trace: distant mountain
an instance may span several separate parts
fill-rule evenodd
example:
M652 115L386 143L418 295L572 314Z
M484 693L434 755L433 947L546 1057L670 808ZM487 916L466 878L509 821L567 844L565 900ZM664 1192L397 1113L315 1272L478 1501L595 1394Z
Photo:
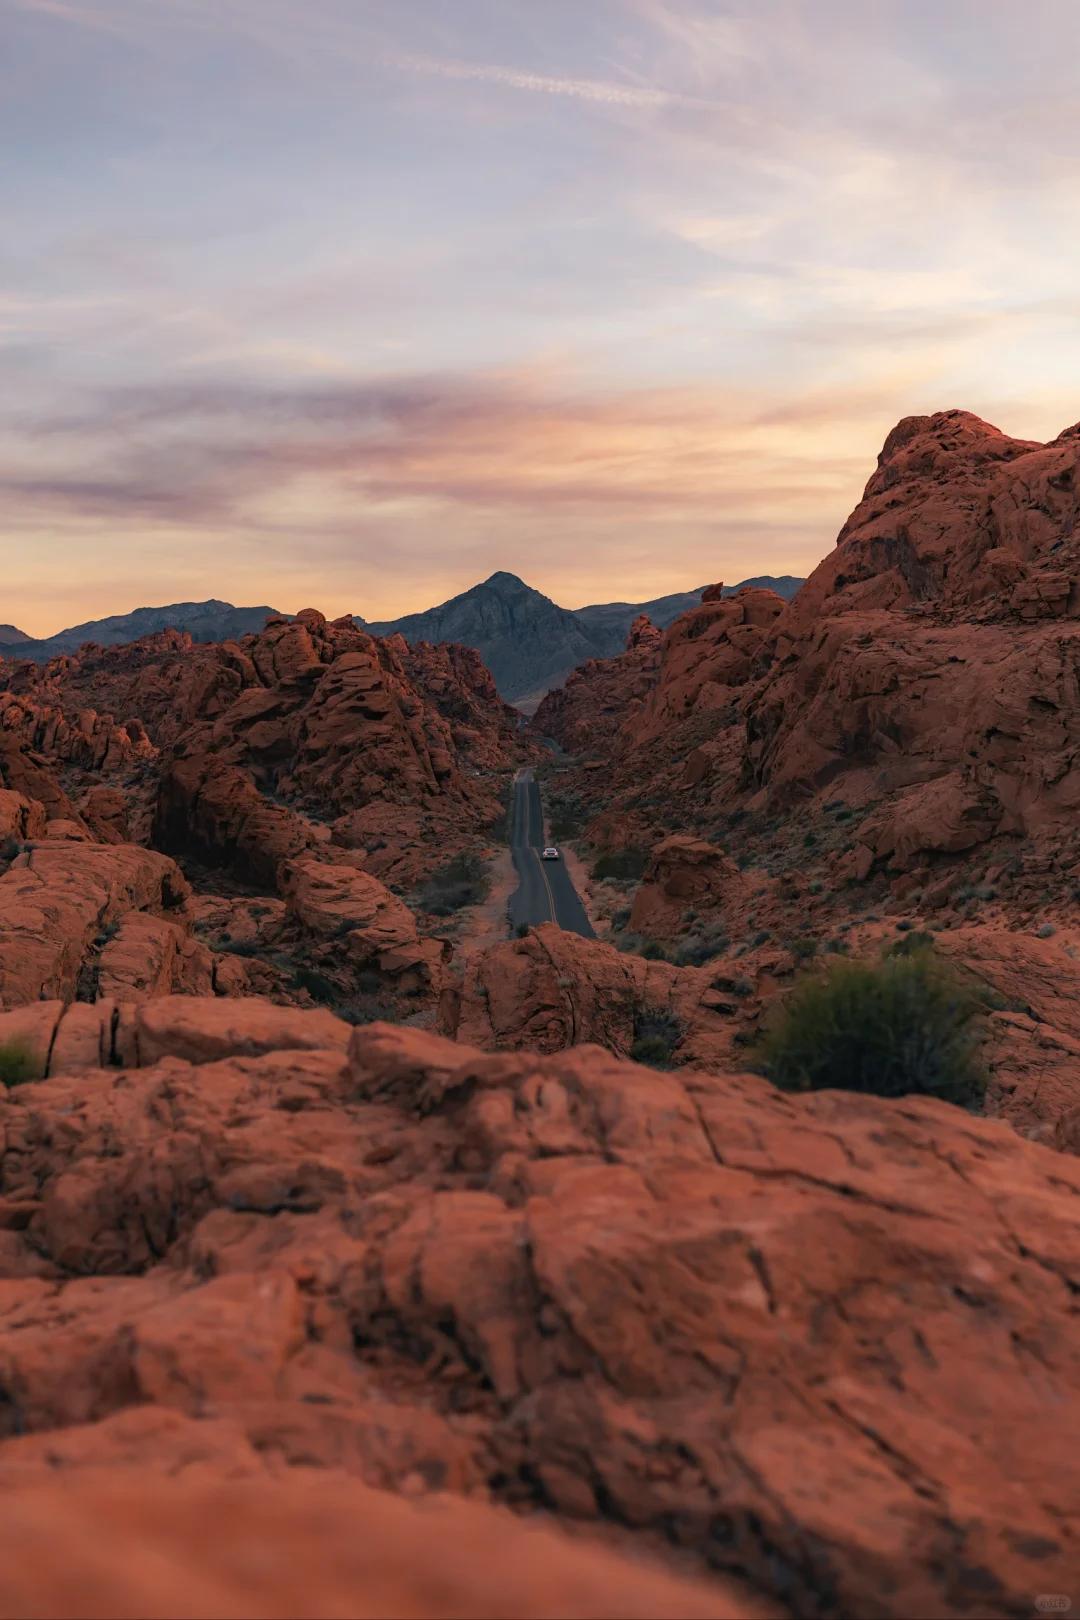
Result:
M640 604L618 603L588 606L574 611L579 620L586 626L591 639L598 649L598 656L609 657L618 655L624 650L627 634L632 623L642 613L647 614L654 625L663 630L684 613L699 605L705 586L693 591L677 593Z
M522 708L534 707L547 690L561 685L571 671L588 658L614 656L622 652L631 623L643 611L662 630L699 603L705 587L636 604L620 603L593 605L576 610L562 608L512 574L499 571L483 582L440 606L395 620L369 623L354 615L355 624L378 636L400 633L406 641L458 641L479 651L494 676L500 695ZM724 589L727 596L746 585L772 588L789 601L804 581L786 576L754 578Z
M589 657L597 656L596 646L577 614L556 604L512 574L502 571L438 607L393 621L365 624L366 631L382 637L398 632L408 641L456 641L479 650L492 674L501 695L508 701L561 684L572 669Z
M616 603L588 606L573 611L586 626L593 641L603 649L601 656L615 656L623 650L627 633L634 619L644 612L658 628L665 629L684 613L699 605L705 586L693 591L677 593L639 604ZM792 599L804 581L792 576L773 577L763 576L742 581L736 585L725 587L724 596L731 595L745 586L771 589L788 601Z
M213 599L200 603L180 603L158 608L139 608L130 613L83 623L44 639L31 639L9 626L0 626L0 656L15 656L44 661L61 653L71 653L87 642L108 645L122 644L168 628L189 631L195 642L220 642L262 629L267 616L277 611L267 606L238 608L226 602Z

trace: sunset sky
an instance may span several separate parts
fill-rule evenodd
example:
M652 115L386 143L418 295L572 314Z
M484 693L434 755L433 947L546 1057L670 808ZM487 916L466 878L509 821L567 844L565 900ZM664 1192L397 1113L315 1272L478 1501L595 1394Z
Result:
M1080 416L1080 4L1060 0L457 0L0 0L0 507L4 563L0 618L35 634L142 605L211 597L384 618L432 605L499 568L515 572L565 605L649 596L759 573L806 573L831 546L891 426L905 414L964 406L1022 437L1051 438Z

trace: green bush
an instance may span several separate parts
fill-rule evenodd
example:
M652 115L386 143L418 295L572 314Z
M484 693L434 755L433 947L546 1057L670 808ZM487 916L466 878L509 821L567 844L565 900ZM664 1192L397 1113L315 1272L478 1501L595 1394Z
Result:
M782 1089L797 1091L836 1088L895 1098L915 1092L963 1105L978 1101L986 1086L978 1058L976 1021L981 1005L925 947L904 955L890 955L879 963L836 962L823 977L804 980L788 997L780 1023L763 1037L760 1050L767 1076Z
M682 1024L676 1016L663 1009L644 1008L635 1022L635 1039L631 1047L630 1056L636 1062L658 1069L667 1069L673 1066L676 1047L684 1032Z
M722 954L729 948L730 939L719 926L714 926L699 936L693 937L679 944L674 953L674 960L677 966L700 966Z
M625 881L634 881L642 878L649 862L648 852L637 849L625 849L606 853L600 856L592 868L591 875L593 879L598 881L608 878Z
M312 968L301 966L296 969L292 981L292 988L305 990L315 1001L327 1005L332 1005L340 994L339 989L325 976Z
M41 1065L31 1049L24 1043L17 1040L12 1040L0 1045L0 1085L11 1087L41 1078Z
M419 903L424 911L433 916L449 916L461 909L483 903L490 891L490 880L483 860L475 854L465 853L453 858L437 871L420 892Z
M630 1055L633 1061L653 1068L664 1069L671 1065L672 1049L662 1037L657 1035L648 1035L637 1038L632 1045Z
M887 955L892 956L910 956L933 946L934 941L933 935L928 932L916 930L905 934L888 948Z

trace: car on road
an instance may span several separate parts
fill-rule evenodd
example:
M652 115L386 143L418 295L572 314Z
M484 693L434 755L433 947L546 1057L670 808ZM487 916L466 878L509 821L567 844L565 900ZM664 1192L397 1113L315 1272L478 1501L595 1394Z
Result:
M542 850L541 859L547 861L560 859L560 854L558 849L554 847L547 847Z

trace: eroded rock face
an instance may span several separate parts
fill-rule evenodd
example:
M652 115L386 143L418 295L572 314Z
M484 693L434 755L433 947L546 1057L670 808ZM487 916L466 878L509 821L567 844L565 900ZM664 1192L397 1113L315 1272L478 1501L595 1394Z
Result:
M983 800L987 839L998 825L1026 832L1071 814L1074 743L1070 731L1078 567L1074 539L1078 498L1074 486L1080 443L1072 429L1047 446L1011 439L966 412L949 412L902 422L889 438L863 499L842 531L837 544L777 623L770 643L775 662L761 690L749 703L749 758L756 778L775 804L838 779L839 769L879 772L879 786L888 790L955 774L954 794Z
M656 846L633 903L629 926L638 933L653 937L671 937L679 933L688 909L713 911L719 908L737 909L748 902L750 885L718 845L684 835L674 835Z
M482 774L509 771L520 751L517 714L499 700L488 672L472 650L380 641L357 630L349 617L331 624L314 609L303 610L292 623L277 618L260 634L217 645L193 645L189 635L166 631L122 647L91 647L54 659L41 671L29 663L0 662L0 735L18 756L14 773L3 766L7 788L45 802L50 818L81 821L98 842L129 838L231 867L242 880L273 890L284 862L331 838L346 848L378 847L384 853L375 875L410 885L453 850L470 846L502 813L497 794ZM52 766L46 782L28 780L29 748ZM139 715L117 726L115 713Z
M167 912L177 913L190 891L181 871L170 858L132 845L105 846L45 841L20 854L0 878L0 1007L11 1008L48 998L74 999L81 988L84 999L93 999L97 988L80 985L80 976L96 972L100 957L111 952L102 970L127 983L127 972L121 960L129 943L134 944L130 915L146 914L141 941L148 947L148 929L168 938ZM172 930L179 938L169 949L174 957L185 931ZM140 950L136 946L132 970L139 967Z
M612 659L591 659L570 674L561 688L547 692L531 721L531 729L540 736L552 736L569 754L608 757L629 714L639 711L657 678L662 654L663 636L643 614L635 621L628 636L625 655Z
M671 1536L702 1572L735 1570L793 1614L1014 1615L1040 1590L1066 1590L1076 1559L1079 1353L1072 1297L1080 1282L1080 1171L1075 1160L942 1104L826 1094L792 1100L754 1077L650 1072L589 1046L553 1055L482 1053L419 1031L373 1025L312 1051L302 1027L282 1027L279 1048L249 1055L217 1003L186 999L183 1044L171 1050L165 1002L137 1010L164 1020L150 1067L46 1079L1 1097L0 1281L0 1490L17 1484L32 1527L39 1480L62 1457L73 1516L99 1504L95 1535L111 1535L108 1502L139 1468L147 1514L165 1513L165 1473L204 1491L227 1479L292 1494L294 1522L305 1524L304 1471L314 1463L354 1477L337 1490L450 1491L548 1511L597 1533L614 1520L658 1557ZM643 1585L665 1612L753 1612L713 1587L714 1608L685 1609ZM188 1545L188 1499L174 1496L177 1534ZM202 1007L219 1022L194 1046Z

